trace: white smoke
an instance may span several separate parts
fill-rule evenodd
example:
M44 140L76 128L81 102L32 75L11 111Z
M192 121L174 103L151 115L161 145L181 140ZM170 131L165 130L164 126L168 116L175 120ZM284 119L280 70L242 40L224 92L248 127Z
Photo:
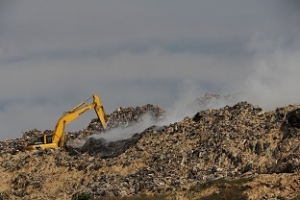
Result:
M244 99L267 110L274 110L276 107L285 106L289 104L296 104L300 103L300 93L297 91L300 84L300 80L298 75L300 72L299 64L300 60L300 51L299 47L300 41L299 37L294 39L293 45L283 45L278 40L269 40L262 36L262 37L253 39L253 41L249 43L250 49L254 52L251 62L251 70L245 77L244 82L239 84L236 88L242 92L243 99Z
M142 116L136 124L125 127L120 127L112 129L100 134L98 133L88 136L97 139L102 138L109 142L125 139L131 138L134 134L143 132L146 129L152 126L156 126L160 127L162 126L169 125L176 122L181 121L186 117L191 117L195 115L198 111L202 109L213 108L218 108L226 105L228 102L221 98L210 101L205 105L200 105L194 100L202 96L206 93L195 81L191 80L187 80L181 82L178 87L179 94L178 98L173 105L166 109L163 117L159 120L153 119L150 113L147 113Z
M134 134L139 133L143 131L147 128L155 124L155 123L151 118L151 116L148 112L141 117L140 122L134 123L136 124L123 128L125 127L120 127L111 129L103 133L99 134L94 134L90 136L96 139L102 138L109 142L114 141L122 140L123 139L127 139L133 136Z

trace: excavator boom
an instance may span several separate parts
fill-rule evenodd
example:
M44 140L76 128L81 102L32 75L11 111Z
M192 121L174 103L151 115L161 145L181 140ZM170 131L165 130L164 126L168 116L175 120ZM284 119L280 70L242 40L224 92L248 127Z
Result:
M57 122L54 132L53 136L52 137L44 135L40 138L36 142L25 147L26 150L30 150L42 148L54 148L63 146L65 142L65 135L64 130L66 126L67 125L71 122L76 119L82 114L87 111L91 109L94 109L104 129L106 129L106 113L104 109L99 96L95 94L93 96L93 102L89 104L86 105L86 101L79 104L69 111L65 112Z

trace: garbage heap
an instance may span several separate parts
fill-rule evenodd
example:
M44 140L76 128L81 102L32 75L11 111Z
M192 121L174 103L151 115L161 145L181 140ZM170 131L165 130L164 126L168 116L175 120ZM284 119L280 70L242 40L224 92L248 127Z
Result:
M147 105L135 107L121 107L112 112L111 114L107 115L107 126L108 130L110 129L122 127L125 128L133 125L140 122L142 120L142 116L146 114L150 114L152 122L153 121L158 121L162 116L163 118L164 110L158 106L147 104ZM100 128L101 128L101 124L98 118L94 118L89 124L87 128L89 130L96 130Z
M216 94L206 93L202 96L194 99L194 103L195 103L202 107L208 106L210 104L218 103L218 101L219 101L223 102L228 103L233 100L235 100L238 96L238 94L232 94L226 95Z
M93 155L104 147L108 147L112 153L116 148L112 148L126 143L133 144L126 146L136 150L133 146L138 140L137 147L141 143L149 148L148 151L152 149L153 145L160 147L165 143L168 145L161 149L157 149L161 156L173 155L165 151L174 151L173 147L178 146L177 153L185 151L185 157L181 153L182 162L189 160L195 160L199 169L205 169L210 164L215 167L217 171L227 171L226 174L244 173L253 170L260 173L272 173L293 172L299 168L298 153L300 149L300 144L297 137L300 136L298 128L289 124L286 118L286 114L295 109L295 105L284 108L278 108L274 111L265 112L260 107L254 106L246 102L241 102L231 107L227 106L220 109L214 109L204 110L197 113L191 118L187 117L183 121L168 125L159 127L155 126L150 127L141 133L136 133L131 139L114 142L109 142L93 139L87 142L80 150L84 152L89 152ZM166 159L167 163L160 163L163 167L170 161ZM199 156L204 162L198 163ZM154 141L161 142L159 146ZM97 155L101 158L101 153ZM189 142L189 146L185 145ZM149 153L155 154L153 151ZM116 156L118 154L111 154ZM170 147L171 149L165 147Z
M105 145L111 152L111 156L105 156L105 158L110 158L116 162L122 158L121 161L123 167L142 159L147 164L143 167L138 169L132 174L128 174L124 177L118 179L122 183L118 186L128 184L128 180L134 179L134 184L136 188L133 193L138 193L138 191L153 191L157 192L161 190L166 191L176 189L187 189L186 185L195 184L200 181L224 178L235 178L247 173L253 174L294 173L299 172L300 166L300 132L298 128L288 123L286 115L298 106L291 106L278 108L274 111L264 111L260 107L251 105L247 102L240 102L231 107L227 106L220 109L211 109L199 111L191 118L187 117L183 121L160 127L153 126L138 134L129 140L106 144L102 142L100 146L95 140L86 145L81 150L93 156L101 156L106 155L107 149L103 148ZM125 153L118 155L117 148L120 144L132 141L134 140L125 152ZM102 188L108 182L100 181L94 184L100 188L99 193L108 192L110 188ZM117 177L106 177L112 182ZM132 194L131 190L126 190L126 194ZM117 191L124 194L124 188ZM101 148L103 149L102 155Z
M151 126L130 138L113 142L108 142L102 139L89 139L80 149L69 146L65 148L44 150L34 152L2 153L0 159L1 163L0 172L4 174L0 193L12 199L40 199L44 198L51 199L59 198L63 196L70 199L72 195L81 192L88 193L96 197L119 196L131 196L143 194L170 194L177 199L197 199L213 194L218 195L219 190L206 190L202 184L200 193L195 196L195 186L208 181L226 179L233 180L247 177L244 194L250 199L296 199L300 197L300 129L295 122L298 116L296 110L300 105L290 105L270 111L266 111L243 100L232 106L226 106L219 109L208 109L196 111L194 116L187 117L180 121L162 126ZM108 120L111 128L118 126L128 127L132 124L130 120L137 121L142 114L143 109L155 109L154 116L159 118L163 112L160 108L149 105L135 109L131 108L120 108L110 114ZM98 125L97 120L93 120L84 132L90 135ZM83 133L79 132L73 134L79 136Z
M292 114L299 105L293 105L278 108L274 111L266 111L247 102L240 102L232 106L228 106L218 109L210 109L199 111L192 117L187 117L182 121L161 127L153 126L127 140L107 143L101 139L88 141L78 152L87 153L94 157L105 158L107 163L103 166L116 165L120 168L130 168L134 165L139 166L132 171L121 175L111 175L103 174L90 186L94 193L105 196L134 195L142 192L159 193L169 191L186 191L190 186L206 180L212 180L225 178L233 179L246 176L255 177L259 174L288 174L296 175L300 171L300 129L289 122ZM299 186L293 189L281 189L280 194L271 196L256 194L255 199L259 197L270 198L280 198L280 195L300 192ZM300 183L300 177L296 176L294 185ZM119 151L119 147L126 147L126 150ZM248 195L255 195L250 191Z
M154 123L158 121L163 118L165 111L164 109L158 106L147 104L148 105L133 107L121 107L115 110L111 114L107 114L106 118L107 124L107 128L105 131L109 132L110 130L118 128L127 128L132 126L138 123L142 122L144 114L150 116L152 122ZM93 118L89 124L86 129L76 132L68 133L68 143L72 144L87 138L92 135L101 135L104 131L102 125L98 118Z

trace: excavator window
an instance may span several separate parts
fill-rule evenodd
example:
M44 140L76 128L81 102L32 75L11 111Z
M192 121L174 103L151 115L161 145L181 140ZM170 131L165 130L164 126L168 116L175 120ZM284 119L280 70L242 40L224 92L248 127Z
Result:
M43 141L43 136L39 137L36 141L29 144L30 145L34 145L41 144L45 143Z
M50 135L51 136L46 136L46 142L47 144L52 143L52 136Z

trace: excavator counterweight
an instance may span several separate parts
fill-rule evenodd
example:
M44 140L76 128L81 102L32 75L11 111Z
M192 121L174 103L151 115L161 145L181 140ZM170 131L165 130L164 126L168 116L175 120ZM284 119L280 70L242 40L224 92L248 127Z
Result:
M79 104L72 109L64 113L57 122L53 135L50 136L45 134L41 137L39 138L33 143L25 147L25 150L43 149L48 148L55 148L64 146L66 138L66 135L64 131L65 127L71 122L77 118L82 114L87 111L91 109L94 109L101 123L104 130L106 129L106 113L104 109L99 96L95 94L91 97L93 97L93 102L89 104L85 104L90 98L87 100Z

